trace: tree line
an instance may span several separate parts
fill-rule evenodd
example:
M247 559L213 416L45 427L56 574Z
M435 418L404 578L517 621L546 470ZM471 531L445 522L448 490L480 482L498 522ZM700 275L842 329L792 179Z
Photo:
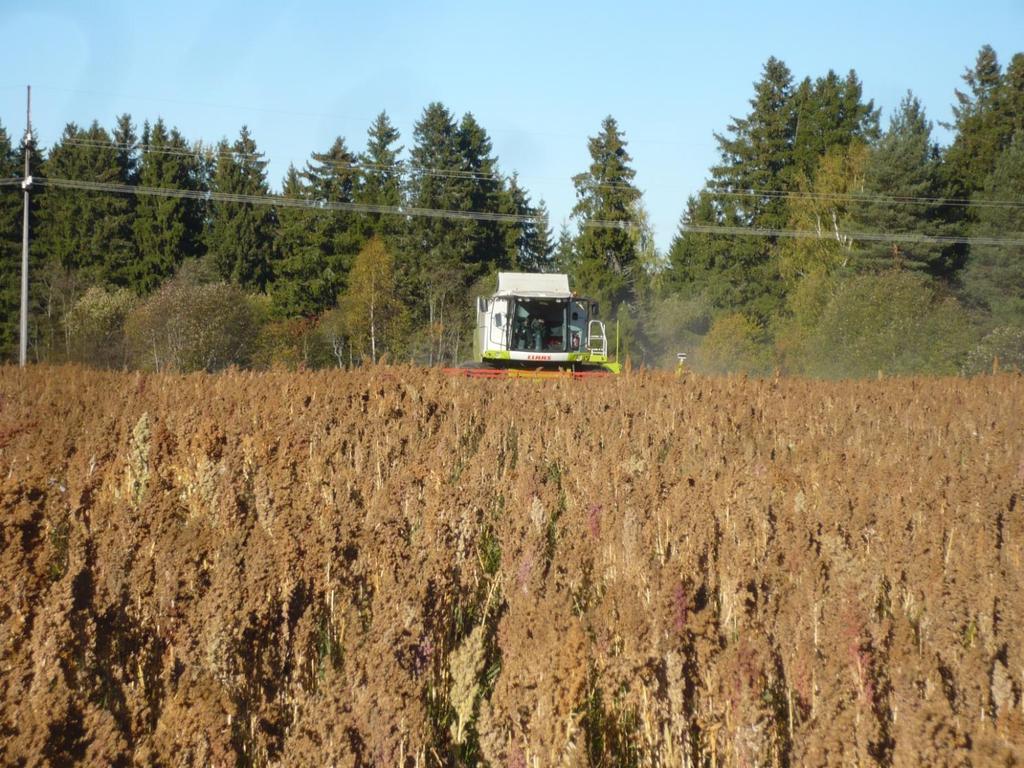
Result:
M797 80L781 60L770 58L755 83L749 111L715 134L720 158L702 189L687 200L668 253L656 249L623 130L610 115L587 141L591 163L573 178L577 204L555 238L543 200L535 204L515 173L503 173L487 132L469 112L459 118L440 102L429 104L414 125L410 149L383 111L368 128L364 150L351 149L343 136L284 175L279 194L271 194L266 158L245 126L234 141L209 145L187 139L161 119L138 126L125 114L110 128L69 124L52 148L32 147L32 174L45 180L32 194L30 355L33 359L174 370L215 369L228 365L352 365L383 358L454 364L469 356L473 296L491 291L497 270L567 271L577 291L595 297L620 327L625 352L637 363L668 364L683 350L699 368L834 376L921 372L950 373L1024 364L1024 54L1017 53L1004 69L992 47L984 46L954 96L949 147L938 146L922 105L910 92L885 124L854 72ZM15 185L0 189L0 354L10 361L16 355L22 202ZM24 155L0 126L0 177L20 177ZM50 178L90 182L103 191L57 187ZM173 197L149 194L154 188L188 193Z

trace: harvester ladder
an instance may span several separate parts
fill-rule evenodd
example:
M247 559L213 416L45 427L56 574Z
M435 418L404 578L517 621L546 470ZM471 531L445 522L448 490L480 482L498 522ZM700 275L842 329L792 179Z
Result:
M608 347L604 322L597 320L590 320L588 324L586 350L590 353L607 357Z

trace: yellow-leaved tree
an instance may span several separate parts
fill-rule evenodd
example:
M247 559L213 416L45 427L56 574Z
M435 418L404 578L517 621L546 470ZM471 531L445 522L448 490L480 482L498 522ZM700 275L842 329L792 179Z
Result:
M340 308L353 350L375 363L387 352L394 356L401 352L408 323L408 311L398 295L394 258L382 239L375 236L366 243L355 259L348 276L347 287L341 298Z

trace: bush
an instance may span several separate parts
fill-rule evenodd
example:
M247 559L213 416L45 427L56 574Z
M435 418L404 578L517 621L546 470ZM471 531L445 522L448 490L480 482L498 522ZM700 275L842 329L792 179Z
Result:
M835 292L837 281L826 272L819 270L802 277L787 297L785 315L776 322L774 350L777 361L782 371L788 374L798 374L807 373L811 367L811 342L823 315Z
M127 362L127 351L124 334L124 325L127 317L138 301L133 293L123 288L109 291L99 286L92 286L72 307L65 317L69 360L106 368L124 368Z
M967 354L961 369L964 374L969 375L993 371L998 363L998 370L1013 370L1024 373L1024 328L1009 326L1002 326L993 330L982 339Z
M975 335L966 312L953 298L943 293L933 279L920 273L901 270L851 277L838 286L806 348L808 373L831 377L866 377L882 372L889 374L955 374Z
M771 354L766 342L766 336L764 329L744 315L736 313L723 316L716 320L697 351L694 362L694 368L706 373L744 372L757 375L769 372L771 368Z
M223 283L197 283L177 276L131 313L126 324L125 332L132 361L135 366L148 370L191 371L203 370L212 372L233 365L246 365L251 361L259 329L258 320L247 296L237 287Z

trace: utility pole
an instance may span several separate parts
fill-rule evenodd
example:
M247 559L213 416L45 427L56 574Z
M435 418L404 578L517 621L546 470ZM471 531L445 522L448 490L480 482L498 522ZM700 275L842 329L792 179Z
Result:
M24 158L24 174L22 184L24 192L23 236L22 251L20 326L20 350L19 359L21 368L26 365L27 355L28 310L29 228L30 206L30 192L32 184L32 178L30 174L30 158L32 142L31 111L31 86L29 84L27 91L26 132L23 140Z

